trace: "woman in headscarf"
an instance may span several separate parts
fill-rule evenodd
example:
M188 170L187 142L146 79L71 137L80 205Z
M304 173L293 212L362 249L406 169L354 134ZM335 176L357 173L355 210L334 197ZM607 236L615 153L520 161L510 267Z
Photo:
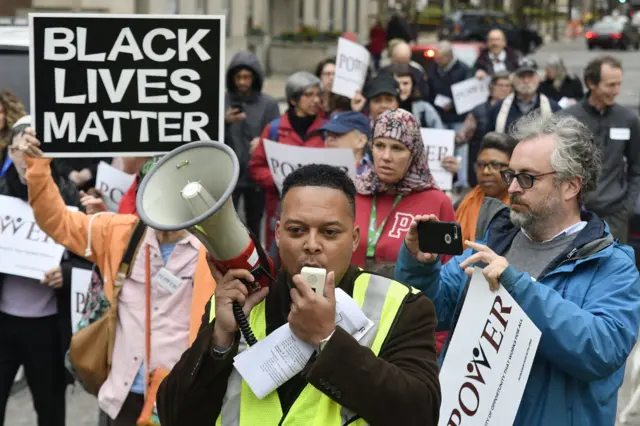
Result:
M564 98L567 98L567 106L580 100L584 97L584 88L579 78L568 73L563 61L559 56L553 55L546 64L545 70L546 78L540 85L539 91L543 94L557 102ZM564 104L560 106L566 107Z
M434 214L442 221L449 222L456 221L451 201L437 186L429 170L427 155L421 136L419 124L411 113L402 109L384 111L374 123L372 140L369 145L373 160L373 168L355 178L355 183L358 194L356 198L356 223L361 231L360 242L353 256L353 263L386 276L393 276L393 266L397 259L398 252L414 216L419 215Z
M482 235L476 236L476 230L478 216L485 197L495 198L509 204L508 186L503 183L499 172L508 168L511 156L517 141L509 135L490 131L482 140L477 159L474 164L478 184L462 201L456 211L456 220L461 224L463 241L475 241L476 237L482 237Z

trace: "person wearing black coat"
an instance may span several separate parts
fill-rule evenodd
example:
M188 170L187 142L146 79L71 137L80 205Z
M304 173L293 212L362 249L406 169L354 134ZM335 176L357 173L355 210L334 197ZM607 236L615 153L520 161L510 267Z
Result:
M91 268L90 264L71 254L65 253L59 269L51 269L42 281L0 272L0 425L4 424L6 406L18 369L22 364L38 418L38 426L65 426L65 390L67 385L73 383L73 378L64 367L64 357L71 341L71 267ZM28 192L24 176L22 156L15 150L15 143L30 124L28 115L14 124L8 140L14 143L0 153L0 194L28 201ZM67 205L82 209L79 192L74 183L66 180L52 162L52 169L62 196ZM19 228L16 219L10 217L10 212L2 211L2 230Z
M391 18L388 23L387 28L386 35L387 43L395 39L399 39L403 40L409 44L413 39L409 22L402 12L396 12Z
M558 102L563 98L577 102L584 97L584 88L580 79L576 76L569 74L561 58L554 56L549 59L546 65L545 70L546 78L540 85L539 92Z

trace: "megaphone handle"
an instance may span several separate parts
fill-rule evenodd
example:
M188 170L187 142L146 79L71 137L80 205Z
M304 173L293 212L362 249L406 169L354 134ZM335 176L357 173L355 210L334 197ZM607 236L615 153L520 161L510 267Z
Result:
M254 335L252 331L248 320L241 307L238 302L233 302L232 309L240 330L246 342L250 346L257 344L257 340Z

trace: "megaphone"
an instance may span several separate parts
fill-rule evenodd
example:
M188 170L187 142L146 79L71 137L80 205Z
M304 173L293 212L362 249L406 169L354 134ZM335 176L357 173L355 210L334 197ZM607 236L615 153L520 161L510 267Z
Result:
M208 252L215 266L224 274L230 269L248 269L256 279L254 283L245 283L252 290L269 285L275 273L273 263L239 218L233 206L232 195L238 181L240 168L236 155L229 147L221 143L209 141L200 141L186 144L175 149L163 157L144 178L139 187L136 199L136 206L140 219L151 228L162 231L188 230L200 240ZM241 315L243 310L237 305ZM242 320L235 316L239 324ZM248 343L253 344L244 336Z

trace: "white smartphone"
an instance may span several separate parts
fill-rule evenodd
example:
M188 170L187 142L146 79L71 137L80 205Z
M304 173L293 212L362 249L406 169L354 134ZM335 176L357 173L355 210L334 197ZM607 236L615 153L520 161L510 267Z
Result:
M324 288L326 276L327 274L326 269L310 267L302 267L301 274L305 281L315 290L316 294L320 295L324 295Z

